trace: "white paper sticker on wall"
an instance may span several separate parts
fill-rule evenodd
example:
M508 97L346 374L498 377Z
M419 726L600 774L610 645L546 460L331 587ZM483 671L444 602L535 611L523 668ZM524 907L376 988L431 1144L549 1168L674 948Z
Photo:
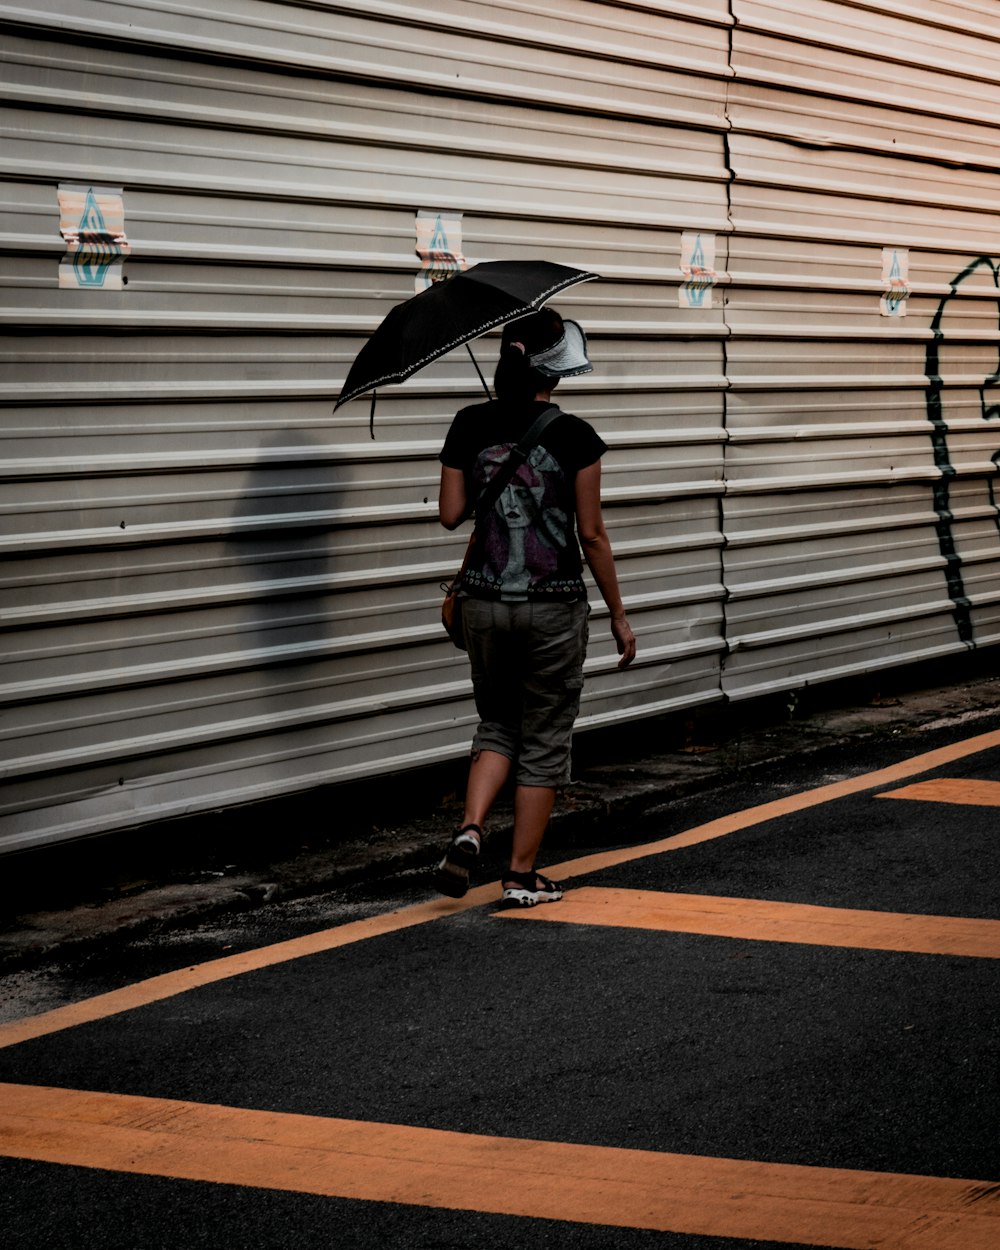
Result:
M882 316L900 317L905 316L907 311L909 254L907 249L902 249L887 247L882 250L882 280L885 289L880 301L880 311Z
M683 277L679 290L679 307L700 309L712 307L713 288L719 278L715 267L716 251L716 235L698 232L683 232L681 240L681 270Z
M122 188L111 188L60 184L58 188L60 215L60 231L67 245L59 270L59 284L60 288L119 290L123 287L122 260L130 251L125 232L123 193Z
M466 268L467 263L462 253L462 214L420 209L416 217L416 251L421 261L421 268L415 279L415 288L417 292Z

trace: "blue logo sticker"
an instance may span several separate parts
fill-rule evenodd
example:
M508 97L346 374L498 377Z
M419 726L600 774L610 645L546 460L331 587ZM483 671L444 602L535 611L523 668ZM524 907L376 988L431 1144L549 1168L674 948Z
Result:
M122 249L115 241L115 236L109 230L92 188L88 188L84 207L77 231L79 243L73 258L73 266L78 284L85 287L103 287L110 267L122 254Z

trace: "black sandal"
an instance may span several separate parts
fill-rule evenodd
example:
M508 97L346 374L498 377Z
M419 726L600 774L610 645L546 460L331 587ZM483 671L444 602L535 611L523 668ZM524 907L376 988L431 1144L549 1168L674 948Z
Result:
M480 853L483 831L479 825L471 823L460 828L453 837L435 873L435 885L438 891L450 897L460 898L468 892L470 868L474 867Z
M502 875L503 889L501 905L508 908L519 907L531 907L540 903L557 901L563 897L563 888L534 870L522 873L509 869Z

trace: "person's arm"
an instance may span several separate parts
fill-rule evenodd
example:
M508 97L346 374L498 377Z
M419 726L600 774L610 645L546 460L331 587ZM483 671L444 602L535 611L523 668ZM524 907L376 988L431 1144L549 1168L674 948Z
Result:
M439 498L439 518L442 525L449 530L455 530L468 515L465 476L462 470L442 465Z
M598 460L577 473L575 490L578 534L586 561L604 601L611 613L611 627L620 657L618 668L623 669L631 663L636 653L636 639L627 619L619 588L610 541L604 524L600 496L601 466Z

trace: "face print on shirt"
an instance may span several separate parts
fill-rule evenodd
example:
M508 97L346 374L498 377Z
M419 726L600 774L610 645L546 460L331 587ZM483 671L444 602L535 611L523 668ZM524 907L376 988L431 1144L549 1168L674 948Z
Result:
M536 446L502 492L484 526L484 537L486 557L484 570L505 598L525 597L529 588L557 574L559 552L564 551L569 540L569 517L557 501L565 480L560 464L542 447ZM477 473L485 485L505 462L510 450L510 445L498 445L484 450L479 457Z

